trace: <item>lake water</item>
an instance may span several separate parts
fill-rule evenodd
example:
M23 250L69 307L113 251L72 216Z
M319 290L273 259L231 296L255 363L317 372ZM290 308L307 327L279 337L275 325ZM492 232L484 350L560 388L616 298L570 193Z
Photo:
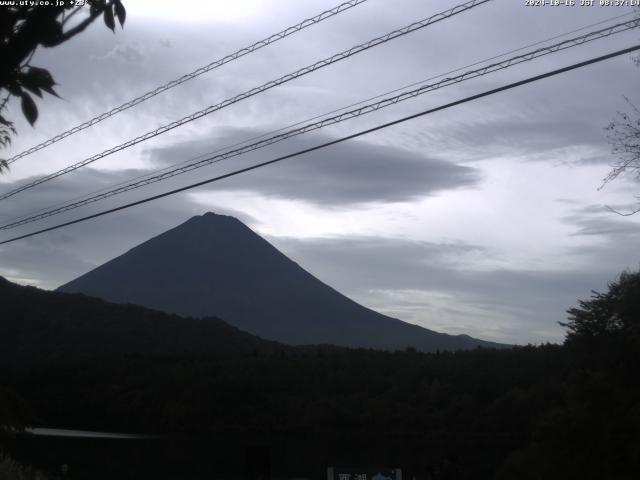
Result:
M141 434L116 433L110 432L103 432L76 430L38 427L30 427L25 429L25 432L36 436L53 437L79 438L92 439L119 439L126 440L159 439L163 437L157 435Z
M451 440L440 436L419 435L411 437L388 434L380 436L352 435L345 432L320 433L302 432L284 434L233 429L189 435L159 435L32 427L24 433L0 438L0 443L7 454L19 461L40 468L54 477L59 477L63 464L69 470L65 475L68 480L82 479L103 480L125 479L182 480L237 480L265 478L260 472L268 471L272 479L299 479L326 480L328 466L351 467L402 468L404 478L424 478L427 467L441 462L451 445ZM472 457L467 453L470 471L474 471L478 480L490 477L491 472L481 471L486 459ZM469 437L464 444L458 441L457 445L462 451L472 453L478 450L478 443L488 441L484 438ZM505 445L496 445L496 451L504 451Z

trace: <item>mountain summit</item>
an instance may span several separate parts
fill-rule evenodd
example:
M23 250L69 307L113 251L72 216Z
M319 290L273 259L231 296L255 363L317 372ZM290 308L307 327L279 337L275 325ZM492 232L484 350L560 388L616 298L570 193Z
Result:
M314 344L328 344L396 350L411 346L423 351L466 349L478 346L500 346L463 335L454 336L439 333L386 316L361 306L314 277L234 217L205 213L151 239L59 288L61 292L80 293L118 303L130 303L184 316L202 317L216 316L241 329L264 338L295 345Z

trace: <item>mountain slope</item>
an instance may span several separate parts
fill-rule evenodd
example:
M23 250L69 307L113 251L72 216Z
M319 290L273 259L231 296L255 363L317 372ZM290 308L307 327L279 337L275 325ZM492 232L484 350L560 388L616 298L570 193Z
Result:
M0 319L0 361L17 362L51 358L69 359L75 356L126 354L179 355L187 353L210 354L227 354L282 350L288 347L260 339L237 329L216 318L197 319L180 317L138 306L112 304L105 301L84 296L46 291L35 288L16 285L0 277L0 298L2 302L2 315Z
M463 335L454 336L437 333L378 313L359 305L320 281L289 259L235 218L208 213L191 219L183 224L145 242L116 258L59 288L63 292L77 292L118 303L132 303L176 314L196 317L215 316L260 337L295 345L328 343L337 345L391 349L403 349L409 345L424 351L473 348L479 345L499 346Z

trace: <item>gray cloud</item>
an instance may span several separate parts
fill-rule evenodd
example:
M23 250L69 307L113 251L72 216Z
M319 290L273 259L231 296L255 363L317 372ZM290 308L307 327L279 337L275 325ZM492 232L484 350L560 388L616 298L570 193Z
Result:
M115 50L115 54L122 58L128 62L140 62L144 59L144 55L137 49L133 47L129 46L120 46Z
M295 258L304 259L304 263L317 270L319 276L330 277L348 289L359 288L380 289L419 289L473 293L477 300L491 294L502 296L501 304L534 306L557 295L564 296L588 292L593 286L595 280L582 272L556 272L550 268L546 271L495 269L479 270L473 267L470 260L479 256L489 257L490 253L483 247L459 243L455 244L422 242L385 238L365 238L311 239L271 238L273 242L291 254Z
M570 146L579 146L600 147L603 135L602 128L593 122L585 119L569 122L564 118L555 117L543 122L538 119L500 120L471 123L463 120L451 130L451 139L460 145L476 148L481 150L490 146L492 150L499 149L513 153L526 153L535 152L539 153L550 150ZM609 160L604 155L588 159L592 163L601 163Z
M411 201L453 189L483 188L479 171L492 175L490 161L476 168L455 163L515 154L529 161L567 162L580 168L611 161L603 127L626 105L621 95L636 92L638 70L625 57L614 61L448 110L375 136L372 140L399 146L394 149L356 141L217 183L210 191L253 192L258 197L299 200L336 211L365 203ZM501 252L463 242L439 243L369 237L297 240L274 236L271 241L318 277L358 300L391 315L453 333L468 333L495 340L526 341L562 338L555 321L564 319L564 310L594 289L602 289L621 270L638 264L638 217L622 219L595 206L580 208L580 201L562 201L559 210L574 235L548 231L558 242L585 242L571 249L554 246L548 252L554 259L564 253L572 261L564 270L490 269ZM256 131L214 130L224 126L271 129L304 118L611 16L607 8L523 9L521 2L491 3L278 88L155 140L174 147L130 150L94 166L118 168L149 159L162 166L211 150L219 144L210 140L177 144L177 140L206 138L217 131L219 143L230 143ZM148 20L130 14L125 28L114 35L99 22L62 48L38 50L32 64L50 68L63 100L48 96L38 103L42 114L34 131L23 121L17 104L10 105L21 124L14 148L19 151L144 92L326 8L326 2L312 0L308 2L268 2L259 20L230 23ZM378 35L454 5L453 0L426 6L424 1L403 1L401 7L392 2L371 2L173 90L31 158L34 170L52 156L74 161ZM204 210L187 195L179 195L52 233L0 247L0 274L46 287L57 286ZM428 95L400 105L362 122L378 123L612 50L626 39L638 40L635 33L578 49ZM86 170L44 185L2 204L0 221L147 172L129 169L113 172ZM217 174L213 167L38 224L47 226ZM316 136L314 141L297 139L249 156L252 161L265 160L321 142L328 137ZM242 194L233 210L208 207L217 212L231 214L254 226L265 220L245 215ZM517 192L499 200L507 223L522 199ZM568 180L567 191L549 193L554 196L576 197ZM474 239L474 235L453 230L451 235ZM554 212L549 212L549 222L555 224ZM30 226L14 233L31 232ZM499 231L500 224L486 225ZM13 232L0 232L1 239Z
M270 237L269 240L320 278L368 306L383 309L385 313L435 329L446 327L447 331L456 332L456 325L461 326L459 330L484 338L491 338L514 342L523 341L538 342L551 339L561 341L562 331L556 322L566 320L566 310L590 294L591 289L602 289L619 272L598 270L586 271L582 269L558 271L549 266L548 270L475 269L473 258L479 256L489 256L490 252L481 247L467 244L434 243L372 237L329 239L299 239ZM381 292L387 294L391 298L381 298ZM508 315L508 321L498 321Z
M628 249L611 248L616 242L631 245L636 244L640 237L636 224L603 213L602 207L591 205L577 208L563 220L576 227L578 233L587 236L601 235L607 244L572 249L567 255L585 255L590 267L556 271L550 265L548 270L477 268L478 263L491 264L495 253L485 247L462 242L427 242L393 238L361 237L298 239L283 237L267 238L278 248L322 280L359 302L390 315L431 328L456 333L464 332L483 338L513 342L561 341L562 331L556 323L565 319L565 310L576 303L578 298L587 298L591 289L605 289L607 282L633 261ZM0 275L50 288L57 286L124 252L135 245L184 221L192 215L203 213L202 206L183 197L166 199L41 236L0 247ZM86 185L106 186L142 172L134 170L113 173L86 170L42 186L29 197L35 209L43 202L85 193ZM251 227L260 221L237 211L212 207L213 211L237 216ZM135 198L126 196L111 203L101 204L85 214ZM9 215L5 213L0 216L5 222ZM75 218L76 214L59 219Z
M109 51L107 53L100 55L92 55L88 58L95 63L97 61L107 61L111 59L119 60L123 60L126 62L138 63L143 61L145 57L139 46L135 45L127 45L119 43Z
M172 218L177 224L184 217L186 208L182 205L176 209L168 202L160 202L153 206L153 214L137 220L132 219L142 214L141 209L104 217L27 239L0 246L0 275L16 279L24 279L47 288L57 287L64 279L71 279L133 246L132 242L161 232L172 225L162 217ZM29 192L5 201L4 208L0 210L0 222L4 224L51 206L141 174L141 170L125 170L118 172L103 172L85 169L38 186ZM0 232L0 236L3 240L73 219L124 203L133 197L126 195L117 200L102 202L21 227ZM109 236L110 242L102 242Z
M622 217L611 212L601 205L588 205L581 208L575 208L572 215L565 216L562 220L574 229L571 235L597 240L584 245L573 248L571 254L587 259L590 270L602 272L619 272L624 269L640 267L640 256L636 247L640 242L640 216Z
M613 236L640 237L640 224L633 222L627 222L613 218L613 213L605 210L609 216L590 217L583 215L575 215L566 217L563 219L577 227L577 229L572 235L577 236L584 236L595 235L613 237Z
M577 229L571 235L578 236L586 236L599 235L611 240L617 237L634 237L640 235L640 217L624 217L616 214L607 206L595 204L572 208L572 214L563 217L562 220Z
M443 160L396 148L379 146L363 142L353 141L333 146L232 178L216 184L215 190L239 190L250 191L269 197L298 200L335 207L372 202L388 202L409 201L445 190L474 186L481 180L478 171L470 167L457 165ZM199 142L187 143L151 151L151 158L162 166L179 158L191 158L208 151L259 135L264 132L248 131L230 131L221 136L219 142L213 143ZM257 158L262 161L314 146L333 139L325 136L316 136L314 140L295 138L277 145Z
M187 195L179 195L102 217L41 235L0 246L0 275L25 283L36 284L44 288L54 288L123 253L134 246L185 221L192 216L204 213L201 205L191 202ZM113 172L84 169L34 188L28 195L17 196L4 202L4 208L0 209L0 223L4 224L37 212L44 207L49 207L93 192L147 173L146 170L130 169ZM122 195L15 229L0 231L0 238L4 240L127 203L178 186L175 181ZM257 220L244 212L228 208L215 208L216 212L234 216L248 224L256 224Z

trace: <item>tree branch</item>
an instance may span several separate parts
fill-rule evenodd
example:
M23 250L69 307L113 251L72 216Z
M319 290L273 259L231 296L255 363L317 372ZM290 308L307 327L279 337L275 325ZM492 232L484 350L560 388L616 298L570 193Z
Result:
M62 22L62 25L64 25L76 14L83 9L83 6L77 6L67 17L66 15Z
M111 7L112 1L109 2L92 13L84 20L82 22L71 29L63 33L57 41L47 46L51 47L56 46L71 38L85 30L93 21L103 13L105 9Z
M607 206L604 207L611 212L624 217L635 215L636 213L640 212L640 206L635 209L631 209L628 213L624 213L611 207L607 205Z

